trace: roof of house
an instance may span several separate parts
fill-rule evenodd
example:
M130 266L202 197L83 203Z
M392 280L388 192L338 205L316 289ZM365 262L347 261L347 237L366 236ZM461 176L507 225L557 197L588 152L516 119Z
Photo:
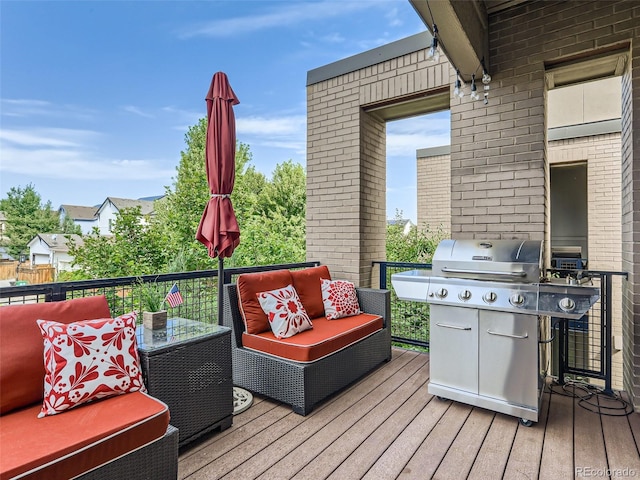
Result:
M100 210L107 202L111 202L118 210L122 210L128 208L140 207L142 215L146 215L150 214L154 212L154 203L153 201L134 199L128 199L112 197L107 197L103 203L100 207Z
M38 238L48 246L50 250L57 252L67 252L69 248L68 244L71 239L75 242L76 246L82 246L84 243L81 235L75 234L63 234L55 233L53 234L38 234L29 242L29 246Z
M74 220L94 220L97 212L98 208L94 206L82 206L62 204L59 210L64 210L66 215Z
M413 225L410 219L395 219L393 220L387 220L387 224L390 225L396 225L403 226L403 227L408 223L412 225Z

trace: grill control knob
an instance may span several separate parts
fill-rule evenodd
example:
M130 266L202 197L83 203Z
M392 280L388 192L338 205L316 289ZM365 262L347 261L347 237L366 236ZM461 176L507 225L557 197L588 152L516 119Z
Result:
M559 302L559 305L560 309L566 312L570 312L574 310L576 305L575 304L574 300L568 297L564 297L566 298L562 298Z
M483 297L483 298L486 303L492 303L496 301L497 299L497 295L495 292L491 291L489 292L487 292Z
M472 295L470 291L466 289L459 293L459 296L460 300L464 301L468 301L471 297Z
M514 293L516 294L511 295L510 300L509 300L512 305L516 307L520 307L524 305L525 301L525 299L523 295L519 293Z
M440 288L440 289L436 291L436 297L440 298L441 299L445 298L448 294L448 293L447 289L443 288Z

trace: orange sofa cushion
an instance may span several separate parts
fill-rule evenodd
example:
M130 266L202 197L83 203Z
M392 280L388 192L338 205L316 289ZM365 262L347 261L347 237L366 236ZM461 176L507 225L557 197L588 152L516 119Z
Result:
M66 323L90 319L107 318L111 316L106 297L102 295L57 302L11 305L0 307L0 414L4 415L12 410L30 405L37 402L42 402L44 391L44 347L42 335L36 321L37 319L50 320Z
M331 321L323 317L313 319L313 329L304 331L288 338L277 339L271 331L254 334L243 333L242 342L244 347L250 349L299 362L312 362L342 349L383 328L383 320L380 316L363 313L358 315Z
M258 293L285 287L293 282L289 270L274 270L276 271L261 272L239 275L237 281L237 286L239 307L245 326L245 332L252 334L256 334L270 330L268 319L261 306L257 297Z
M307 313L311 319L324 316L325 314L321 288L321 279L325 279L332 280L327 265L320 266L290 271L294 287Z
M166 404L141 392L134 392L86 404L58 415L36 418L42 405L38 404L2 416L0 434L0 480L8 479L21 474L27 474L20 478L54 480L72 478L150 443L164 435L169 425L169 411Z

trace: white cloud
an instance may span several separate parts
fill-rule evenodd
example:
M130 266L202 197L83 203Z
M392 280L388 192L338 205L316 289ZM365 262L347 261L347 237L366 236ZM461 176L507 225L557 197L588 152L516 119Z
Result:
M448 112L442 112L440 113L407 119L395 122L391 122L387 124L387 155L391 157L394 156L399 156L415 158L417 149L439 146L450 145L450 121Z
M19 145L22 147L78 147L82 142L98 135L96 132L85 130L78 130L59 128L37 128L28 130L6 129L0 130L0 140L4 143Z
M96 116L96 111L75 105L69 104L58 105L48 101L33 99L14 99L2 98L0 102L2 106L0 110L3 116L20 117L31 117L35 116L42 117L71 118L86 121L91 120Z
M127 105L120 108L129 113L143 117L148 118L155 118L155 116L149 113L145 112L141 109L138 107L131 105Z
M0 130L0 149L2 153L1 172L26 175L51 179L75 179L109 181L122 179L124 170L128 180L147 180L157 178L168 178L175 173L173 169L158 168L158 166L167 163L165 159L136 159L103 157L93 151L93 141L99 137L99 133L83 130L45 128L21 130Z
M263 117L259 116L236 118L236 129L238 133L260 136L285 135L294 135L306 132L306 122L307 120L305 115L290 115L292 116L272 117Z
M215 20L186 28L180 32L180 37L187 38L198 36L219 37L235 36L273 28L280 28L290 26L296 26L305 21L311 20L315 21L324 19L352 14L358 11L370 9L373 5L383 3L378 0L369 0L365 1L345 1L339 2L333 1L309 2L287 2L280 8L265 13Z

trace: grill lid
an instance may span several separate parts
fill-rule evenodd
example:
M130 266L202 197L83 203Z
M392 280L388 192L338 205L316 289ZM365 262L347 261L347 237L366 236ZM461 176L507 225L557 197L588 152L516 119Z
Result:
M542 263L542 241L529 240L444 240L439 243L432 260L432 275L451 278L463 278L477 280L489 280L505 282L532 283L539 281Z

